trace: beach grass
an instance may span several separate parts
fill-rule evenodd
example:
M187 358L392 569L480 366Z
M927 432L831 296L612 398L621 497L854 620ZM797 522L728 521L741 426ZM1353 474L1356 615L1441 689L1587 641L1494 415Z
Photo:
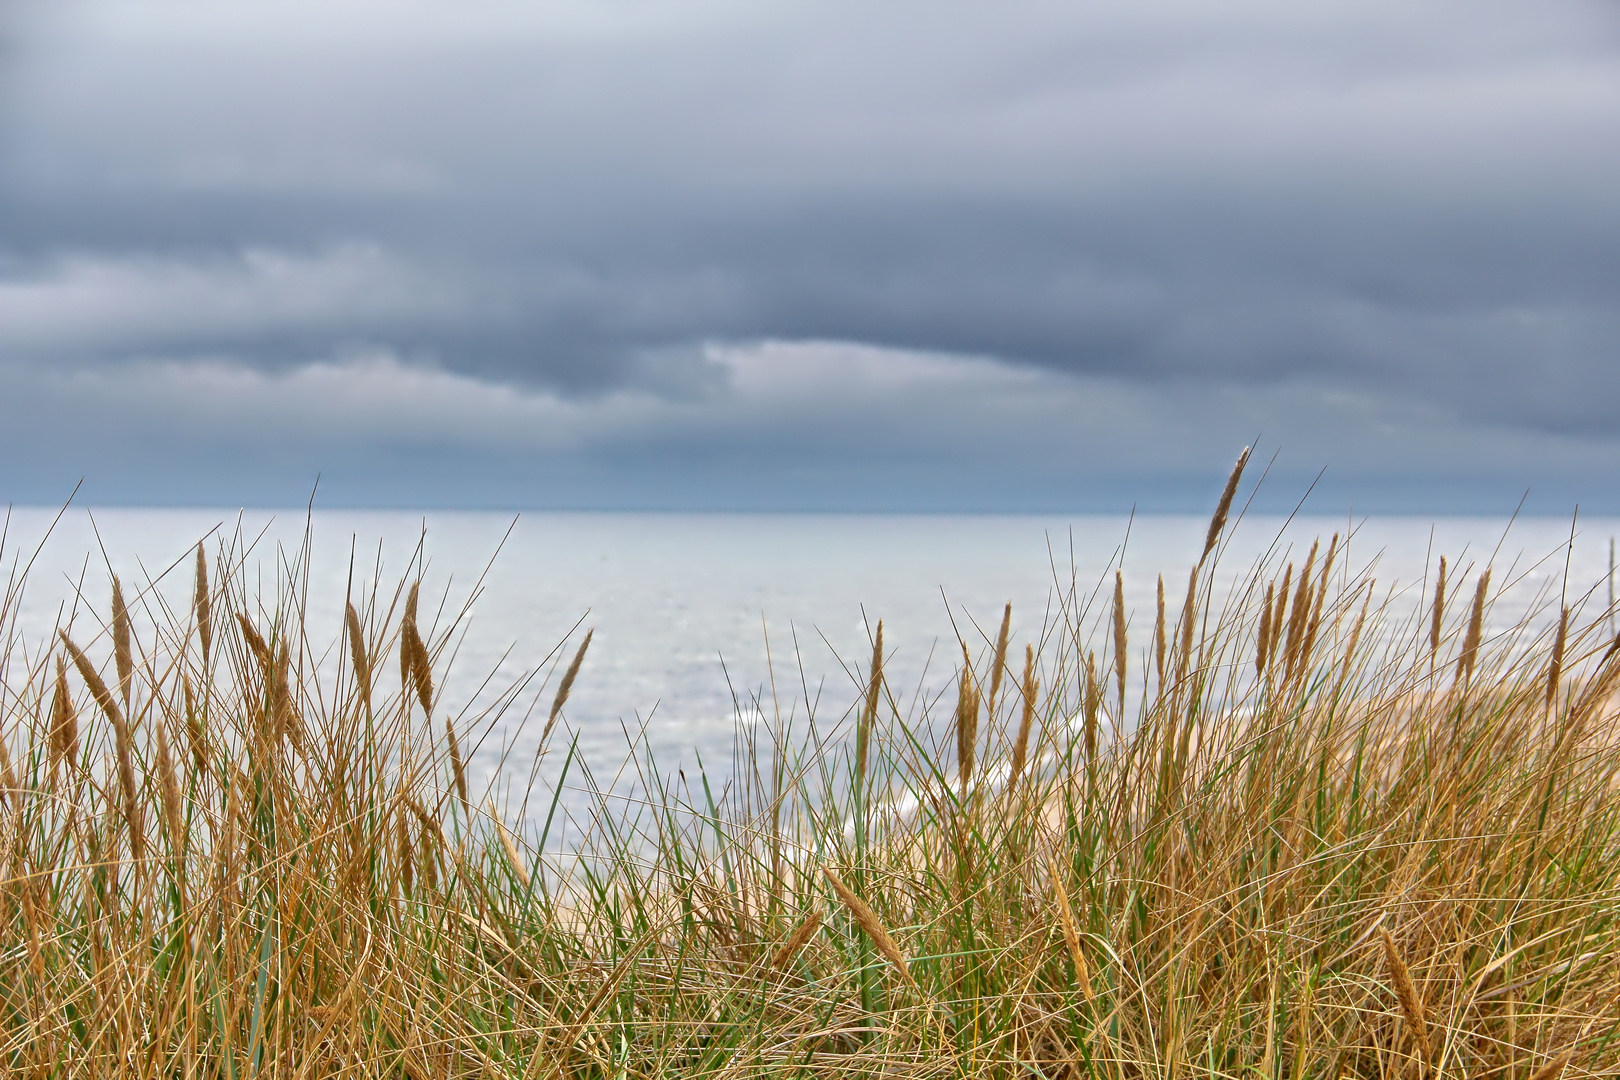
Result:
M560 645L537 719L551 778L526 789L469 787L467 742L509 716L523 682L482 715L445 718L438 695L457 620L426 610L420 581L356 583L340 626L306 622L306 549L282 554L268 580L229 542L197 548L189 606L166 607L164 589L121 581L68 614L53 640L9 640L0 707L0 1072L12 1077L385 1077L917 1076L1544 1079L1612 1075L1620 1065L1620 745L1615 722L1620 663L1604 612L1574 600L1537 624L1495 625L1490 566L1456 567L1404 592L1375 584L1332 537L1291 563L1281 554L1219 575L1236 471L1185 588L1160 584L1153 629L1132 632L1118 578L1060 589L1037 640L1011 641L1008 621L964 641L948 695L909 706L885 677L881 626L838 708L764 698L740 716L737 761L710 772L669 772L632 732L619 773L582 759L565 718L568 696L588 684L587 636ZM20 575L13 575L3 626L14 627Z

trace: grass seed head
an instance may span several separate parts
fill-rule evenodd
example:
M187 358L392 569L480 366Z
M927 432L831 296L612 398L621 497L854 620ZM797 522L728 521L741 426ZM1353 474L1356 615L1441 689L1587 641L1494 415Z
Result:
M1156 614L1153 641L1155 669L1161 694L1165 683L1166 647L1166 607L1163 574L1157 577L1156 596Z
M1458 659L1456 680L1465 685L1471 682L1476 664L1478 651L1482 641L1483 617L1492 570L1488 566L1478 578L1463 648Z
M268 645L245 613L237 612L236 618L244 639L256 661L267 684L272 681L274 673L274 658Z
M1273 653L1277 652L1277 645L1283 636L1289 600L1291 593L1294 565L1290 562L1286 568L1285 573L1276 595L1272 621Z
M1116 569L1113 602L1113 637L1115 669L1121 717L1123 717L1124 702L1127 676L1127 634L1122 571Z
M207 771L210 754L206 719L198 707L189 675L182 671L181 676L188 741L195 768L198 775L202 775Z
M180 789L165 732L159 726L156 739L156 770L158 777L165 827L169 837L171 857L180 858L186 844Z
M1021 707L1019 724L1012 752L1008 784L1009 791L1015 789L1025 765L1037 705L1038 683L1035 671L1035 657L1033 645L1026 643L1026 655L1023 675L1020 687Z
M471 822L471 815L464 761L454 727L450 719L446 718L445 726L454 788L458 799L463 809L464 820Z
M863 791L867 773L871 731L877 717L883 682L883 624L880 619L875 630L869 675L863 710L857 720L856 741L855 782Z
M213 634L212 619L212 609L206 557L202 543L198 543L196 550L193 605L195 622L198 630L204 666L209 664Z
M1257 678L1263 678L1268 667L1268 653L1271 635L1271 608L1274 598L1275 584L1268 584L1265 602L1261 609L1256 650L1256 670Z
M812 939L824 921L824 914L819 905L814 905L796 927L790 937L773 956L770 962L771 967L778 970L784 970Z
M57 656L55 665L56 673L52 704L49 749L51 774L55 774L61 762L67 761L71 766L77 764L79 740L77 712L67 682L64 663L61 657Z
M414 620L404 623L402 645L409 667L410 680L425 716L431 715L434 692L429 650L420 635L416 624Z
M1181 634L1177 667L1177 679L1184 677L1191 663L1196 624L1198 567L1195 566L1190 572L1180 620L1180 628Z
M1570 608L1566 605L1562 607L1560 620L1556 633L1552 652L1549 662L1545 695L1545 708L1550 710L1555 706L1562 677L1570 615Z
M1224 528L1245 466L1251 451L1251 447L1245 447L1240 454L1228 478L1211 520L1199 562L1203 563L1215 547Z
M403 894L409 896L414 892L415 862L416 858L412 838L412 830L407 816L403 813L395 813L395 849L394 853L398 876Z
M960 787L962 796L965 800L975 769L980 701L980 692L977 688L964 644L964 657L959 679L959 696L954 722Z
M995 715L1006 662L1007 651L1009 643L1010 624L1012 605L1010 601L1006 603L996 642L989 689L986 701L987 708L993 720Z
M1084 748L1086 761L1090 763L1096 760L1098 745L1098 731L1101 693L1096 670L1096 662L1095 651L1090 651L1087 655L1083 678L1085 683L1084 694L1084 710L1085 714L1084 735Z
M1060 923L1078 982L1085 1000L1089 1004L1096 996L1082 947L1077 924L1068 893L1063 880L1063 873L1056 859L1048 852L1047 861L1050 880L1058 909Z
M112 577L112 592L113 638L116 667L121 696L126 707L129 703L133 676L132 638L131 623L119 579L115 573Z
M351 663L362 702L369 702L371 694L371 681L370 662L364 634L358 614L352 602L346 604L345 621L350 650Z
M1443 554L1439 559L1431 611L1429 646L1431 660L1437 653L1442 634L1446 592L1447 559Z
M489 815L496 827L498 838L508 862L522 889L527 893L532 888L529 874L512 837L491 799L488 804Z
M1315 646L1321 628L1328 584L1327 566L1319 577L1300 649L1301 658L1300 662L1303 667L1308 670L1315 652Z
M1400 954L1392 936L1386 928L1380 926L1379 931L1384 950L1386 967L1410 1032L1424 1064L1431 1060L1431 1047L1428 1037L1425 1011L1409 970Z
M564 674L553 700L541 741L541 746L545 744L570 695L593 637L595 628L587 630L586 634Z
M1559 1080L1563 1073L1574 1056L1575 1050L1571 1048L1566 1050L1562 1053L1548 1062L1531 1075L1531 1080Z
M408 592L401 624L399 661L401 689L406 691L413 681L416 662L411 638L420 638L416 628L420 581L413 581Z
M872 908L839 878L830 867L823 867L823 874L843 904L853 917L857 925L908 985L916 985L905 957Z

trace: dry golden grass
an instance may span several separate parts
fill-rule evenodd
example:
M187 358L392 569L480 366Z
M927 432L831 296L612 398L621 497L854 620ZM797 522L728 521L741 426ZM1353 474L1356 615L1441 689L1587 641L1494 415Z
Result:
M563 778L533 792L546 813L516 819L470 785L457 723L472 746L497 716L429 718L449 631L418 620L419 584L361 583L335 627L309 626L299 597L304 552L286 554L279 584L260 592L235 545L198 557L191 603L173 612L154 586L114 590L105 624L86 616L7 658L0 721L0 1073L22 1077L633 1077L704 1075L1250 1078L1441 1077L1531 1080L1612 1075L1620 1066L1620 812L1615 691L1620 665L1600 614L1565 609L1545 639L1491 623L1488 567L1460 621L1446 621L1445 584L1415 613L1380 604L1334 541L1296 567L1265 564L1215 583L1239 462L1176 619L1159 589L1152 640L1130 665L1121 579L1059 595L1059 617L1028 645L1016 694L1004 678L1011 624L965 651L953 701L905 715L888 688L882 630L839 718L762 710L733 772L677 788L632 745L633 798L599 794L564 851L553 839L563 788L597 790L574 745L557 744ZM588 676L585 636L556 685L546 735ZM397 660L401 686L387 693L372 673Z

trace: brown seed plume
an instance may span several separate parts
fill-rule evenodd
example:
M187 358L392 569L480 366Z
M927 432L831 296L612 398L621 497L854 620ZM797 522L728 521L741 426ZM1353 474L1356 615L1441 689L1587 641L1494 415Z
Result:
M1271 611L1274 600L1275 583L1268 584L1265 602L1262 607L1258 635L1256 654L1256 669L1258 677L1263 677L1267 668L1268 650L1271 643Z
M560 683L549 713L547 724L542 734L541 745L545 745L568 699L594 634L594 628L588 630L564 675Z
M1085 720L1084 735L1086 759L1089 764L1095 762L1097 753L1098 717L1100 706L1100 692L1096 672L1095 652L1089 652L1087 658L1085 672Z
M1035 658L1032 644L1026 644L1026 658L1020 690L1022 705L1019 725L1012 753L1008 790L1015 788L1025 765L1035 712L1038 683L1035 673Z
M906 983L915 986L915 981L910 973L906 959L873 910L835 874L830 867L823 867L823 873L860 928L884 957L896 970Z
M1313 586L1311 580L1317 554L1319 550L1319 537L1313 541L1297 580L1293 606L1289 615L1290 633L1294 625L1302 620L1302 609L1308 609L1308 599L1311 595Z
M408 688L412 680L415 663L414 651L408 642L407 626L414 630L416 626L419 591L419 582L413 582L408 593L401 625L400 668L400 678L402 691Z
M423 885L430 893L437 889L439 878L439 852L448 848L444 835L438 824L414 798L404 795L405 804L418 819L422 825L421 841L416 854L420 861L418 868Z
M999 700L999 693L1003 678L1009 641L1010 623L1012 605L1010 601L1006 604L996 643L989 692L987 698L987 708L992 721L996 714L996 707Z
M61 762L65 760L72 766L77 763L79 738L77 715L67 683L63 659L59 655L56 660L56 678L51 713L52 717L49 741L49 767L52 774L56 773Z
M272 704L275 727L275 738L278 745L290 737L295 747L302 749L304 732L301 718L294 704L289 674L291 653L287 642L284 637L278 643L272 685Z
M531 887L530 877L516 846L503 820L491 799L488 803L488 809L491 819L495 824L499 841L513 871L524 891L528 891Z
M1329 556L1319 576L1301 647L1301 663L1308 667L1321 628L1332 558L1337 542L1335 534L1334 544L1330 545Z
M869 678L863 711L858 719L856 734L855 782L863 790L868 767L870 736L875 720L880 699L883 676L883 624L880 619L875 631Z
M1439 560L1431 617L1430 637L1431 668L1441 639L1446 591L1446 581L1447 561L1443 554Z
M121 696L127 709L129 703L133 671L131 622L119 580L116 574L112 576L112 591L113 639L116 667Z
M357 612L352 602L346 605L345 619L350 648L351 661L362 702L369 702L371 694L371 679L370 664L364 634Z
M139 863L144 854L144 825L134 773L132 741L129 727L115 699L87 657L62 629L58 634L82 678L114 727L116 761L122 797L122 810L130 837L132 858Z
M202 651L204 666L208 665L211 653L212 633L212 612L206 560L203 546L200 542L197 547L195 567L194 613Z
M1285 679L1292 679L1299 661L1300 647L1303 641L1314 594L1311 578L1312 567L1318 548L1318 542L1314 542L1297 582L1293 605L1288 616L1287 633L1284 645L1284 657Z
M447 738L454 786L458 799L462 806L465 820L471 821L470 803L468 796L464 762L452 722L447 717L446 722Z
M1089 971L1082 949L1079 935L1070 900L1064 885L1062 873L1056 860L1049 852L1047 857L1049 873L1058 907L1061 925L1074 968L1084 998L1089 1004L1096 998Z
M274 659L268 646L245 613L237 612L236 617L244 638L259 665L267 682L274 676Z
M955 717L956 746L959 769L959 784L962 796L965 800L976 762L977 732L980 697L979 691L975 683L965 644L963 650L963 665L959 680L959 699Z
M1458 660L1457 680L1465 684L1471 681L1475 669L1478 651L1482 641L1483 614L1491 576L1491 570L1488 566L1478 580L1463 648Z
M204 718L197 709L193 690L188 675L182 671L181 675L186 715L188 741L197 772L201 774L206 771L210 754Z
M823 923L824 914L818 905L811 910L797 926L790 937L771 959L770 966L778 970L784 969L812 939Z
M407 794L403 797L406 806L420 822L423 828L425 840L437 840L441 845L446 843L443 832L438 823L428 812L417 799ZM459 757L459 749L455 756Z
M1380 927L1379 931L1384 948L1386 965L1398 999L1423 1062L1427 1063L1431 1057L1431 1051L1422 1003L1408 969L1387 929Z
M1178 680L1186 675L1190 664L1195 630L1198 567L1195 566L1190 572L1187 590L1184 600L1180 624L1181 635L1177 667L1177 676Z
M1545 708L1550 710L1555 705L1561 681L1565 653L1570 612L1569 606L1563 606L1560 622L1555 638L1547 678Z
M1204 547L1199 560L1199 565L1203 563L1215 546L1227 521L1228 515L1246 463L1251 451L1251 447L1245 447L1240 454L1224 488L1215 512L1211 520Z
M395 834L395 861L403 894L408 896L413 892L415 869L415 855L409 821L403 813L396 813Z
M165 827L169 837L171 851L177 858L185 849L185 837L180 790L166 735L160 726L157 732L156 762Z
M1165 683L1166 641L1166 608L1163 575L1159 574L1157 582L1156 616L1154 634L1154 650L1155 666L1159 689L1162 694Z
M1294 568L1293 564L1289 563L1275 597L1275 605L1272 616L1272 635L1271 658L1274 662L1283 634Z
M1127 644L1122 571L1116 570L1113 604L1113 635L1115 670L1121 719L1123 717L1127 672Z
M1530 1080L1558 1080L1574 1056L1574 1050L1572 1047L1556 1057L1532 1074Z
M428 650L419 632L415 621L411 620L402 626L402 650L408 660L410 679L423 710L424 716L430 716L433 697L431 663Z
M1335 560L1337 550L1340 545L1340 537L1338 533L1334 533L1331 538L1330 545L1319 576L1323 587L1330 576Z
M123 813L129 833L132 860L138 863L143 860L145 839L144 823L133 766L133 754L128 726L121 724L115 727L115 747L120 785L123 798Z
M69 655L94 698L115 726L122 725L123 719L115 699L86 655L72 641L63 630L58 630L59 635Z
M439 860L438 851L444 847L441 834L424 832L420 853L420 874L426 888L431 893L437 889L439 878ZM441 842L435 847L435 838Z

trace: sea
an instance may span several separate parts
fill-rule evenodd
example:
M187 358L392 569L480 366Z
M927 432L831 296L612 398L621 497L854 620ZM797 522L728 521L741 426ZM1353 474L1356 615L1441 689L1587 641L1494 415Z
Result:
M918 716L951 693L963 643L982 657L1010 601L1013 645L1054 640L1066 597L1099 596L1085 616L1093 625L1104 615L1121 569L1133 651L1149 641L1160 574L1174 613L1209 529L1204 516L635 513L12 508L2 551L13 584L7 606L12 657L40 655L59 625L92 639L109 609L109 574L121 576L139 634L152 635L161 604L184 614L189 604L194 546L231 550L266 588L307 543L307 626L329 680L342 657L344 599L380 588L386 607L401 579L421 575L421 624L452 642L434 719L453 718L469 745L471 782L505 796L556 769L568 745L599 787L614 784L632 742L669 770L704 769L723 782L741 731L761 722L802 726L811 712L832 739L860 693L877 621L883 620L889 685L898 705ZM1455 582L1492 566L1494 602L1486 629L1549 623L1564 602L1590 623L1606 621L1620 519L1247 516L1234 520L1224 534L1216 572L1217 594L1243 581L1259 561L1300 562L1314 538L1342 537L1338 566L1371 576L1391 634L1424 605L1438 556L1447 556ZM538 744L561 674L588 629L593 638L538 774Z

